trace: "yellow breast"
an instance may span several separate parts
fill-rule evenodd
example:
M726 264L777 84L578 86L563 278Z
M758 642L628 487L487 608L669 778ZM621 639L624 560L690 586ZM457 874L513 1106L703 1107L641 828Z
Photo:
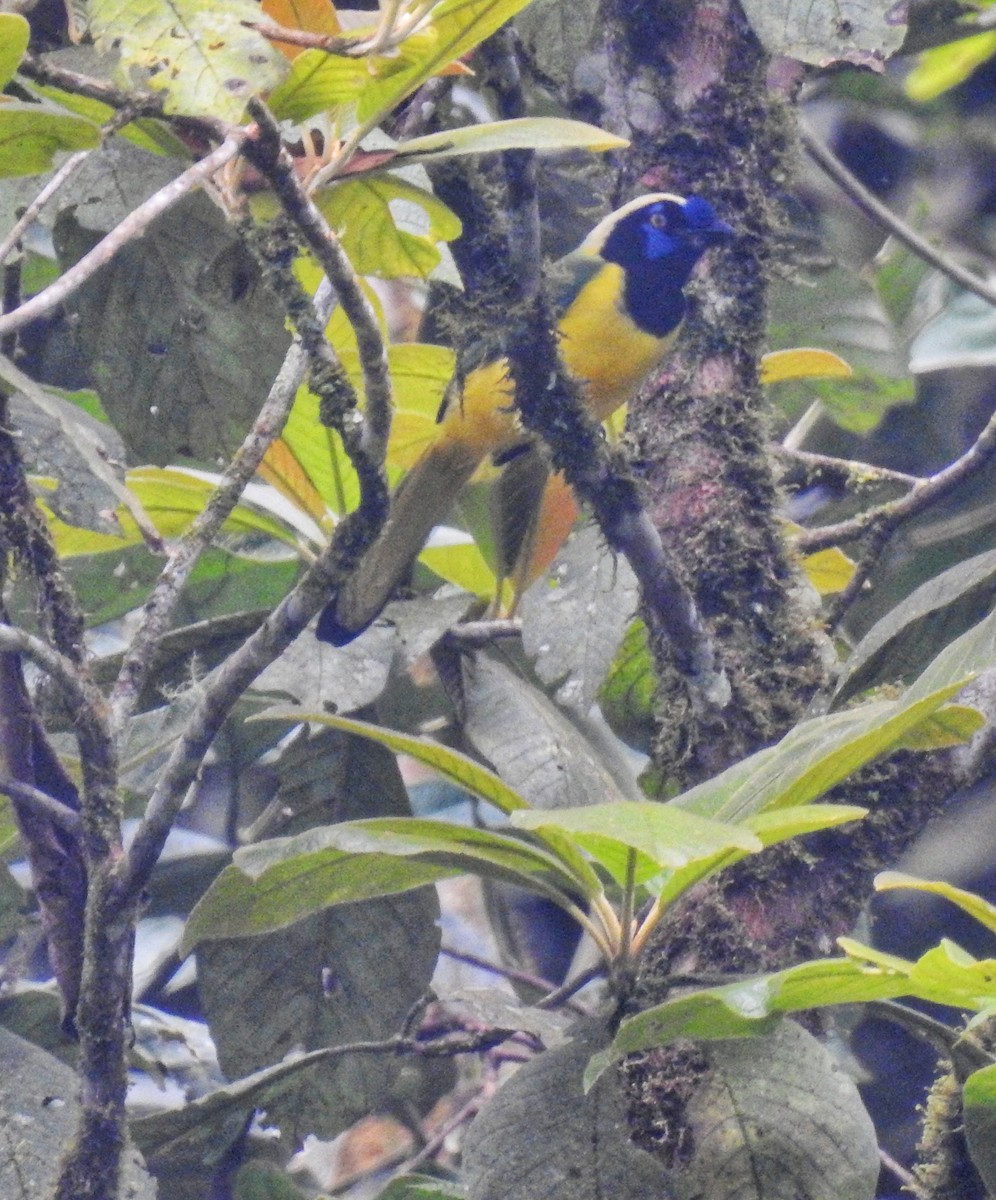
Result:
M618 264L606 263L581 289L560 321L562 358L570 374L582 384L591 410L599 421L604 421L620 406L629 401L654 367L660 362L674 340L677 330L662 339L643 332L622 309L623 270Z

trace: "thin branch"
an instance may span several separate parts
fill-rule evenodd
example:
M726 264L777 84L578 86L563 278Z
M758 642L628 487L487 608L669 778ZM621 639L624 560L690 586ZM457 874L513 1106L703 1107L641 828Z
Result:
M103 702L103 698L81 676L74 663L39 638L11 625L0 624L0 650L21 654L52 679L59 687L70 710L75 713L90 706L95 701Z
M132 109L134 117L162 117L165 97L162 93L142 92L129 92L97 78L61 67L29 51L23 57L18 67L19 73L39 84L56 87L73 94L98 101L116 109ZM197 123L217 133L221 128L220 122L206 119Z
M52 176L27 207L0 245L0 264L5 260L27 230L37 218L51 199L82 166L92 154L93 150L84 150L70 156ZM133 118L133 112L129 106L123 106L101 128L101 140L127 125Z
M189 529L172 548L169 559L145 604L141 621L127 650L109 699L115 727L119 729L133 710L153 664L153 654L166 631L186 582L201 554L210 544L221 525L230 514L259 466L267 450L282 429L308 365L308 358L298 337L288 351L266 399L249 432L225 469L217 488ZM334 289L325 279L314 296L315 317L324 327L336 302Z
M927 478L919 480L906 495L871 509L850 520L804 532L797 537L797 547L804 552L811 552L868 536L869 543L847 588L838 596L830 620L837 622L857 596L888 542L900 525L920 514L957 486L983 469L996 454L996 414L994 414L969 450L942 470Z
M914 1175L883 1148L879 1146L879 1156L881 1164L899 1181L905 1191L911 1192L915 1197L922 1194Z
M922 477L876 465L807 451L784 445L775 445L773 449L776 455L790 464L796 463L815 472L825 470L858 483L894 483L913 488L925 481Z
M556 1006L550 1002L550 997L559 994L564 989L555 987L553 983L531 973L498 964L477 955L443 946L439 952L452 959L525 985L546 993L539 1002L545 1009ZM586 1015L586 1010L579 1004L566 1005L581 1015Z
M31 202L0 244L0 264L6 259L29 227L37 218L51 199L58 191L79 169L90 156L93 151L85 150L71 155L54 174Z
M272 185L285 212L318 260L334 288L357 339L366 398L360 449L380 464L385 458L393 410L391 382L385 344L373 309L363 291L356 273L337 236L297 179L291 157L281 143L279 129L266 107L257 101L251 103L250 110L264 135L260 142L246 147L247 156Z
M963 267L949 256L939 251L878 200L811 131L800 123L799 135L805 149L826 174L837 183L856 205L916 255L964 288L992 305L996 305L996 288Z
M447 639L463 647L472 648L487 646L498 640L509 638L520 638L522 631L522 623L521 618L498 619L462 622L451 627L447 633Z
M435 1156L450 1135L476 1115L481 1106L483 1097L483 1088L478 1088L472 1097L448 1119L440 1127L418 1152L404 1163L397 1173L399 1175L409 1174L416 1171Z
M808 552L855 540L868 533L880 522L887 522L890 528L915 516L986 466L996 451L996 414L988 422L971 447L955 461L932 476L918 479L906 495L866 511L851 519L831 525L804 531L797 540L800 549Z
M46 818L74 837L78 837L82 829L80 814L42 790L31 785L6 777L0 776L0 793L20 802L39 816Z
M250 132L247 128L232 131L218 148L189 168L131 212L89 252L50 285L10 313L0 316L0 338L52 311L64 302L127 244L139 238L156 218L198 187L241 152Z
M566 1006L571 997L594 980L607 974L605 964L597 963L583 971L573 979L568 981L538 1001L536 1007L547 1009L555 1009L562 1006ZM587 1013L580 1005L571 1005L572 1008L576 1008Z

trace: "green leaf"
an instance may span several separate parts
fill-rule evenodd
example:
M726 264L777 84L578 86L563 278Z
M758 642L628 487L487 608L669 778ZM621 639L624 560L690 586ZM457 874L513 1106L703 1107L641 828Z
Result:
M645 859L638 873L646 877L663 867L677 868L729 849L737 849L749 854L763 848L760 840L746 829L723 825L667 805L648 801L621 800L613 803L549 810L520 810L510 815L515 827L533 830L552 828L567 834L607 869L620 884L626 877L626 847L635 850Z
M623 1021L610 1049L612 1059L663 1045L679 1037L707 1039L753 1036L769 1032L779 1015L838 1004L897 997L908 989L907 980L900 975L863 966L849 959L816 960L769 975L756 976L721 987L694 992L662 1003ZM608 1062L598 1064L603 1070Z
M526 590L520 601L523 646L543 684L560 684L556 694L558 703L577 712L583 718L587 716L608 673L638 603L639 587L628 562L608 553L601 532L593 522L572 532L547 572ZM516 524L521 525L521 496L512 501Z
M996 55L996 31L987 31L931 48L921 53L915 67L906 75L903 86L908 96L915 101L924 102L932 100L963 82L981 65Z
M391 1181L384 1190L378 1193L376 1200L465 1200L466 1191L456 1183L418 1174L399 1176Z
M259 20L261 10L249 0L91 0L88 9L90 31L99 49L117 51L124 65L147 71L146 82L152 88L166 93L165 112L205 116L232 122L240 121L249 99L275 88L288 70L287 61L269 41L249 25Z
M183 534L205 507L216 488L217 478L177 468L167 469L148 467L130 470L126 477L127 486L141 504L157 530L166 537L174 538ZM282 543L297 550L300 535L289 525L261 510L268 493L258 486L248 494L256 498L257 505L244 501L234 507L222 527L220 542L228 551L253 557L253 549L262 539ZM57 549L62 557L97 554L143 544L143 539L134 520L123 506L116 511L115 518L121 533L114 535L67 525L42 505L47 515Z
M457 59L466 54L497 30L528 4L530 0L444 0L433 9L432 18L422 32L406 40L400 48L404 56L397 60L380 59L368 60L364 65L375 74L358 100L357 115L360 121L366 123L387 112L429 78ZM378 67L384 72L383 78L377 78Z
M656 685L652 661L647 642L646 626L641 619L630 623L598 698L600 707L609 725L620 738L638 748L647 749L654 730L653 707Z
M996 661L996 611L942 650L898 700L875 702L801 722L773 747L767 748L675 798L672 803L705 816L723 820L743 820L752 813L810 803L860 767L897 747L981 671Z
M405 162L433 160L465 154L488 153L513 149L528 149L552 151L578 149L600 152L624 148L628 141L584 122L551 117L517 119L472 125L423 136L398 144L397 151Z
M886 871L877 875L874 881L874 885L877 891L908 889L938 895L952 902L992 933L996 933L996 905L991 904L980 896L942 881L927 881L896 871Z
M344 247L357 273L388 278L404 276L427 278L441 260L436 242L452 240L460 235L461 223L448 207L431 193L391 173L346 180L319 194L316 202L333 227L340 232ZM413 207L424 216L425 232L413 232L399 224L398 204L404 204L410 214Z
M797 806L754 814L743 823L743 827L755 835L764 849L794 837L841 825L864 817L868 810L858 806L818 804ZM668 874L660 880L648 882L648 890L658 895L663 907L668 905L702 879L741 860L745 855L745 851L733 849L721 851Z
M374 741L397 753L406 754L434 770L458 786L487 801L506 814L527 807L526 800L497 776L468 756L427 738L405 734L366 722L322 712L309 712L296 708L279 706L267 710L253 719L289 721L296 723L310 722L351 733Z
M289 76L271 94L269 103L277 118L300 122L318 113L355 105L358 121L371 125L430 77L483 41L527 4L530 0L444 0L433 10L431 21L419 32L405 40L393 57L371 56L361 59L330 55L318 50L306 50L294 59Z
M844 430L861 436L876 429L886 413L896 406L912 404L916 398L915 384L908 374L897 378L859 368L848 379L820 380L808 380L797 389L806 392L811 399L819 400L828 415Z
M100 137L98 128L88 121L51 110L49 106L22 102L0 96L0 177L38 174L49 169L55 154L65 151L90 150L99 145Z
M232 867L226 868L193 910L183 938L184 955L204 939L243 937L278 929L319 910L338 904L398 894L452 875L475 873L532 889L558 902L566 902L567 894L581 889L578 881L552 852L507 835L417 818L374 818L312 829L293 838L274 839L237 850Z
M273 91L269 99L271 110L278 119L300 122L318 113L356 102L365 87L370 84L371 76L364 60L333 55L317 49L308 49L295 57L288 75Z
M987 1010L996 1000L996 960L978 960L949 939L943 939L913 963L863 945L851 938L838 938L838 943L847 955L863 966L870 966L905 980L902 994L916 997L923 1000L960 1009Z
M996 1063L972 1072L964 1082L962 1095L964 1130L972 1160L988 1192L996 1193Z
M947 704L900 740L896 748L922 752L932 750L943 749L967 743L987 723L986 718L979 710L970 706L957 704Z
M439 900L431 887L411 894L328 909L264 937L232 940L207 940L197 951L198 990L224 1075L235 1079L280 1061L292 1049L310 1050L386 1038L395 1035L428 987L440 952ZM390 1107L391 1096L407 1065L403 1055L341 1055L293 1078L291 1086L273 1090L264 1105L273 1124L307 1129L321 1137L332 1137L367 1114Z
M682 1099L682 1124L695 1153L679 1156L669 1177L674 1196L732 1200L784 1200L806 1197L839 1200L871 1200L875 1193L881 1166L875 1128L862 1103L855 1082L830 1051L798 1024L782 1020L771 1033L761 1038L705 1041L696 1048L704 1061Z
M573 1040L536 1056L519 1068L482 1109L464 1137L461 1175L473 1200L607 1200L661 1200L672 1196L662 1164L631 1140L623 1083L616 1075L606 1076L588 1096L582 1092L582 1072L594 1049L605 1043L606 1031L589 1021L581 1024Z
M183 158L189 153L189 148L161 121L146 118L128 123L116 131L116 135L127 140L137 147L155 154ZM86 96L82 96L51 86L42 86L35 84L31 91L45 97L53 103L97 125L104 125L115 112L112 106ZM59 54L52 56L55 62L59 63Z
M18 13L0 13L0 89L5 88L14 75L28 46L30 35L30 26L26 19Z

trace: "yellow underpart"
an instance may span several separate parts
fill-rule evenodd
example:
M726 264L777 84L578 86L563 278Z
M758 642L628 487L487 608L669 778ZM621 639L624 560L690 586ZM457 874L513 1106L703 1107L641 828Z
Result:
M661 339L642 331L622 309L624 274L620 265L606 263L579 291L559 323L561 356L569 374L581 384L590 410L602 422L629 399L668 350L677 331ZM459 402L451 402L441 424L438 442L460 447L480 459L507 451L523 441L523 433L515 411L514 393L503 358L469 373Z
M603 422L621 405L629 400L667 351L674 340L677 330L662 339L642 331L623 310L624 271L617 263L607 263L582 288L559 323L561 336L560 351L569 373L582 384L592 414Z

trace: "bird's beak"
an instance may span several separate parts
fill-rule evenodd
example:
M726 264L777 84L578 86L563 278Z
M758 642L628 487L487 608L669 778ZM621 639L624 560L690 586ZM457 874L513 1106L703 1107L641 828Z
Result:
M704 246L712 245L723 241L733 236L734 232L733 228L727 223L717 218L708 228L701 231L699 235Z

